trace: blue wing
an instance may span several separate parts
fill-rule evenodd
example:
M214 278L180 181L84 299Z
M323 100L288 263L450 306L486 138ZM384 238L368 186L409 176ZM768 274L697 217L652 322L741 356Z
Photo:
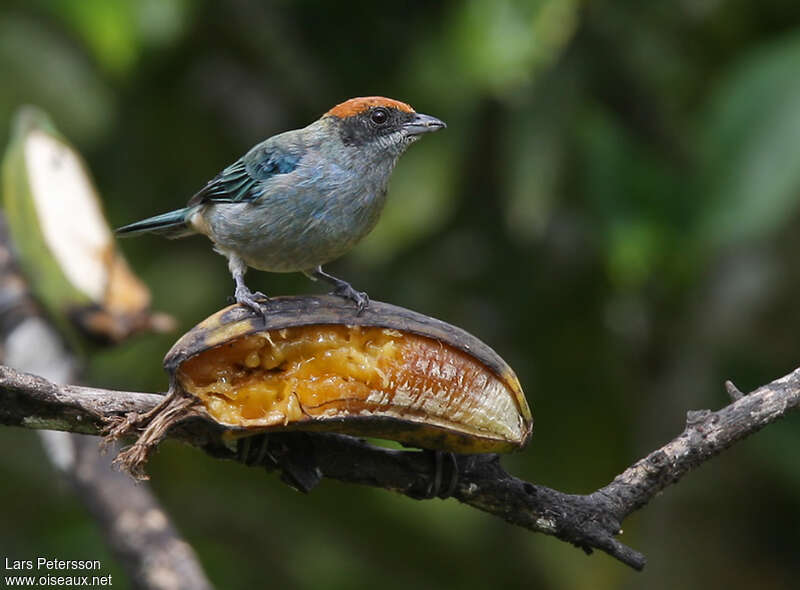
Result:
M263 181L278 174L288 174L296 168L300 160L300 155L273 146L269 147L262 144L257 146L246 155L226 168L190 199L188 206L209 202L247 202L257 199L261 194Z

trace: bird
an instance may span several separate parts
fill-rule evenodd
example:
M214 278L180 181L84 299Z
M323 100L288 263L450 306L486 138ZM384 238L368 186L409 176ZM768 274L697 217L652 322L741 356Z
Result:
M122 237L152 233L175 239L198 233L207 236L217 252L225 256L235 284L234 300L258 313L264 313L269 297L247 287L243 278L248 268L272 272L301 272L313 280L322 280L334 286L331 293L353 301L359 314L369 305L369 297L351 286L348 282L325 272L323 266L347 253L374 228L384 207L389 179L398 159L422 135L447 127L445 123L436 117L416 112L408 103L380 96L352 98L336 105L308 126L275 135L252 147L246 154L224 169L191 197L185 207L120 227L115 232Z

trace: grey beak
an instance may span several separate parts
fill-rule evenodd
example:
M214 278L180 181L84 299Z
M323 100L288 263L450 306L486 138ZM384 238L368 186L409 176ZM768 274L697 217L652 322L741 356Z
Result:
M445 123L439 119L422 113L417 113L412 120L403 125L407 135L420 135L426 133L433 132L446 127Z

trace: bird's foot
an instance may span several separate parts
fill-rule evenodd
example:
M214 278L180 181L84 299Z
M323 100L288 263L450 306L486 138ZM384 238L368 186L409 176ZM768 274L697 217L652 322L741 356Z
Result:
M234 295L235 302L244 306L252 310L256 313L263 316L266 316L266 305L269 301L269 298L264 294L260 292L252 292L245 285L237 286Z
M263 304L271 301L270 297L263 293L258 291L250 293L252 299ZM231 295L227 297L227 303L232 304L243 302L238 300L235 295Z
M359 315L366 309L369 304L369 296L364 292L357 291L347 282L323 271L322 266L318 266L314 269L303 272L313 280L320 279L334 286L334 290L329 293L355 302L357 307L357 315Z
M369 298L366 292L357 291L348 283L343 281L336 286L334 290L329 293L335 295L354 301L357 307L357 315L359 315L369 306Z

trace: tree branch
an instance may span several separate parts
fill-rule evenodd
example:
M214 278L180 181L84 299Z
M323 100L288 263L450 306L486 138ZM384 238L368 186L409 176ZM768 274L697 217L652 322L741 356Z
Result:
M284 479L301 488L293 479L292 454L312 457L320 476L392 490L417 499L430 497L441 487L435 477L451 481L449 489L438 497L452 496L466 504L533 531L551 535L584 549L588 553L597 548L640 571L646 563L645 556L617 541L623 519L649 502L655 495L721 451L800 406L800 369L760 388L717 411L703 410L688 413L686 428L679 436L632 465L605 487L586 495L568 494L513 477L502 469L497 455L455 455L452 461L434 467L441 455L415 451L400 451L375 447L359 439L343 435L295 432L275 433L264 437L260 446L252 436L230 445L222 439L222 427L197 417L185 421L172 430L169 436L199 447L214 457L228 459L283 472ZM0 424L98 434L106 418L148 411L164 399L161 395L59 385L0 366Z

